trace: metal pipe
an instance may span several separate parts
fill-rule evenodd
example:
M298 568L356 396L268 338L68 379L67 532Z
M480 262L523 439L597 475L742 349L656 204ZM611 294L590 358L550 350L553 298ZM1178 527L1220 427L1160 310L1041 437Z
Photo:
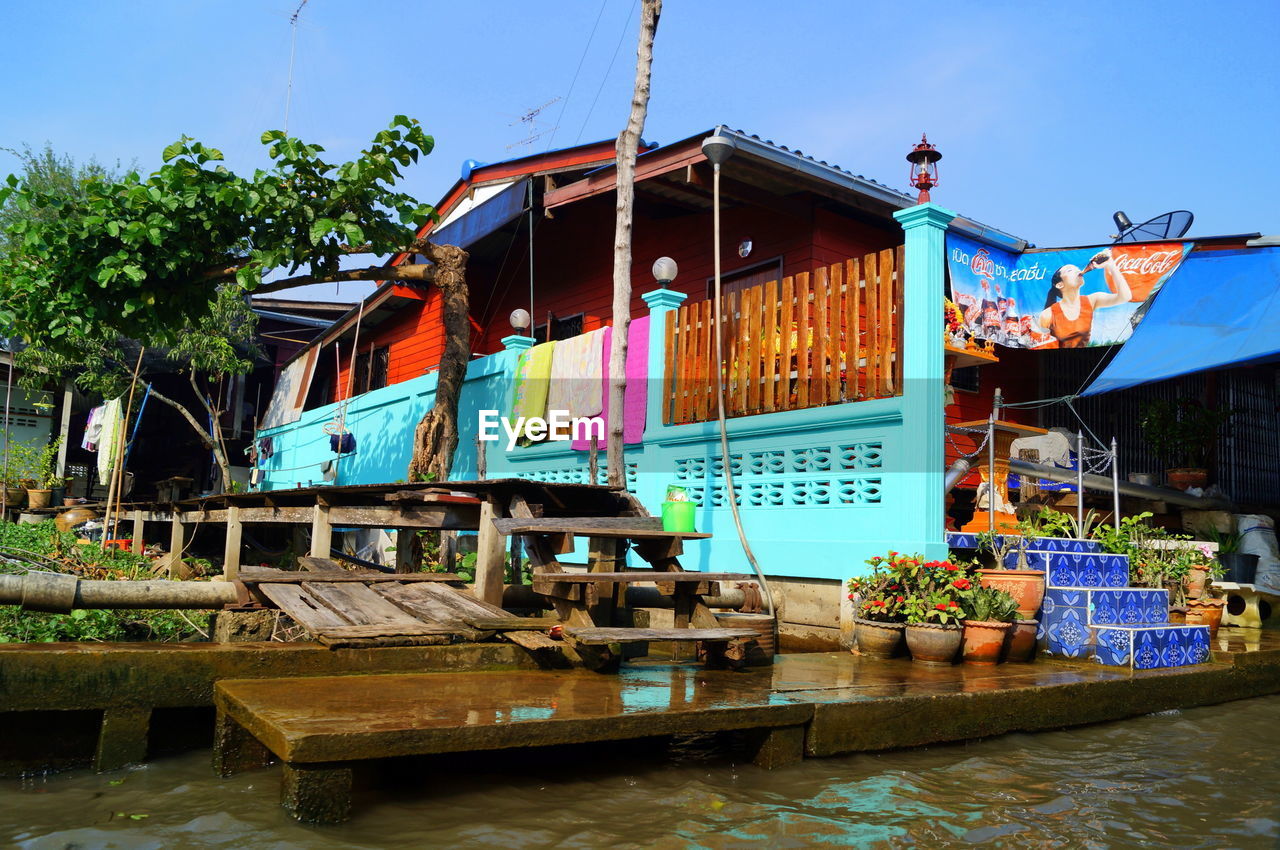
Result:
M1112 481L1113 503L1113 514L1112 523L1114 527L1119 528L1121 513L1118 461L1117 439L1113 436L1111 439L1111 461Z
M967 475L971 469L971 465L966 458L958 458L948 469L944 478L944 493L948 492L955 487L955 485Z
M1076 447L1077 463L1076 489L1077 495L1077 527L1083 530L1084 516L1084 489L1083 480L1085 463L1084 454L1084 439L1082 431L1078 430Z
M987 438L988 448L988 485L987 489L989 524L989 531L994 535L996 526L995 518L996 508L995 502L996 494L995 429L995 415L994 410L989 417Z
M1118 484L1118 491L1126 496L1155 501L1162 501L1184 507L1203 509L1231 509L1231 504L1224 499L1196 497L1183 492L1162 487L1143 485L1121 480ZM1077 483L1077 471L1047 466L1018 459L1010 459L1010 470L1018 474L1072 484ZM1112 492L1114 485L1112 479L1097 475L1085 474L1083 480L1084 488L1104 492Z

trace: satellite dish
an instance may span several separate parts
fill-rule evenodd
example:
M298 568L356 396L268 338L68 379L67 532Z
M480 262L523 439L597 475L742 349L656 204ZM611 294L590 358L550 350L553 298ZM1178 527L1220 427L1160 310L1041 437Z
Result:
M1193 213L1185 210L1175 210L1153 218L1140 224L1135 225L1123 211L1118 211L1113 214L1113 220L1119 230L1118 235L1113 235L1113 241L1118 243L1129 242L1157 241L1180 238L1189 230L1194 220Z

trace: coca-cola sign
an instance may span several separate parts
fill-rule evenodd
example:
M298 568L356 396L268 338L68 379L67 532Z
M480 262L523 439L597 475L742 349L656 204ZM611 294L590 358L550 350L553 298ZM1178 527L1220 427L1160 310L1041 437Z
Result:
M1150 297L1178 267L1190 246L1185 243L1126 244L1061 250L1035 250L1017 254L949 233L946 242L953 300L962 305L970 334L1010 347L1033 348L1094 346L1121 343L1131 334L1138 307Z

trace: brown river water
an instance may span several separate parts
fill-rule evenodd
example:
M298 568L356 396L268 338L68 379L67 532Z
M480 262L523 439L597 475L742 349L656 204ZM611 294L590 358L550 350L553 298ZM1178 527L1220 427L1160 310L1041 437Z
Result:
M1280 695L1049 733L1008 735L982 741L871 755L816 759L770 773L740 762L732 739L693 739L447 757L401 763L377 779L382 787L357 794L354 820L336 828L294 824L278 805L278 767L223 780L211 775L209 751L198 751L103 775L84 770L0 781L0 846L26 848L504 848L903 846L1273 848L1280 846Z

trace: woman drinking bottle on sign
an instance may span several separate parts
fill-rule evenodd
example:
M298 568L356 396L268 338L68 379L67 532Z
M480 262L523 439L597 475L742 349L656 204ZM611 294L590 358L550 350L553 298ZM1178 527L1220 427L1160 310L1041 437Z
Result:
M1045 308L1038 316L1040 326L1056 339L1060 348L1081 348L1089 345L1095 310L1130 302L1131 294L1129 284L1113 258L1109 249L1104 249L1095 255L1083 269L1071 264L1064 265L1053 274ZM1097 268L1102 268L1112 291L1094 293L1082 296L1080 291L1085 281L1085 274Z

